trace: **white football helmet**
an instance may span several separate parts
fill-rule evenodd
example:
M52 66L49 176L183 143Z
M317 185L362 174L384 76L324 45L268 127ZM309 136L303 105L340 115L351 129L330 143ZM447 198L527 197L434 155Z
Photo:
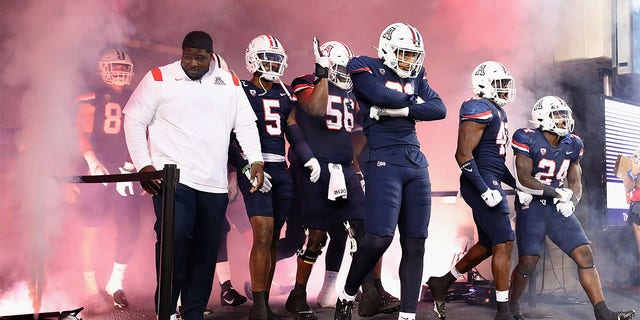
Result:
M103 80L107 84L111 84L119 86L129 85L133 76L133 65L132 61L127 53L120 49L110 48L103 53L98 64L100 74Z
M279 79L283 74L286 67L287 56L284 49L279 40L270 35L260 35L252 40L246 49L245 56L246 68L250 73L261 72L261 77L269 81L274 81Z
M535 127L545 131L553 132L559 136L565 136L573 131L574 127L574 121L572 117L572 112L570 108L564 100L556 96L545 96L536 102L532 110L532 118L530 121Z
M499 106L503 106L507 103L514 101L516 95L515 80L506 67L501 63L493 61L485 61L477 66L473 71L471 76L473 92L477 96L491 100Z
M396 72L397 75L402 78L415 78L421 70L425 54L423 40L418 30L414 27L405 23L394 23L385 28L380 37L378 51L378 57L382 59L384 64Z
M330 41L323 43L320 47L320 51L322 55L329 58L329 64L330 62L328 80L339 88L346 90L350 90L352 87L352 82L347 72L347 64L353 56L353 53L349 46L341 42L335 41Z

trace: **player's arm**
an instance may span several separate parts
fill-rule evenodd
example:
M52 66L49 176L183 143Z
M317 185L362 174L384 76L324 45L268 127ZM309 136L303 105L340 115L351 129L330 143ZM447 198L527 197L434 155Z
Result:
M310 115L315 116L324 116L326 112L328 101L328 80L325 78L321 78L319 82L315 83L314 87L312 87L296 92L296 96L298 100L298 104L300 108Z
M629 169L623 178L622 177L624 187L626 192L631 192L635 189L638 179L640 179L640 164L635 164L634 162L631 169Z
M353 83L353 87L358 96L371 103L380 107L389 108L401 108L411 106L415 101L415 96L406 94L396 90L388 88L375 77L372 73L363 71L350 73L351 78Z
M418 87L416 91L418 95L417 103L409 106L409 112L408 116L416 120L423 121L428 121L444 119L446 116L447 110L441 98L428 84L427 80L423 78L418 83Z
M79 142L81 154L83 155L87 152L94 150L90 138L93 131L95 114L95 108L92 104L84 103L79 106L79 108L76 119L76 124L78 129L79 135Z
M460 167L462 174L468 178L478 190L479 192L484 193L489 189L485 182L480 175L479 170L473 156L473 150L478 146L485 128L486 128L486 124L473 121L462 121L459 127L458 134L457 147L455 155L455 159Z
M581 178L582 174L582 170L580 162L580 159L572 162L568 169L567 180L568 186L573 192L573 196L571 200L576 204L581 199L582 195L582 182Z

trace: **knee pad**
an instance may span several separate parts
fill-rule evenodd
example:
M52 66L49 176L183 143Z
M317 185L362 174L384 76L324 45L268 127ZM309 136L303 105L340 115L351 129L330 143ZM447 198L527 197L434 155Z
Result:
M322 250L326 244L327 238L326 232L321 239L317 239L309 234L308 228L305 228L305 235L307 239L306 243L303 243L302 247L297 251L297 255L307 264L314 264L319 256L322 252ZM310 248L312 248L317 244L318 250L313 252Z

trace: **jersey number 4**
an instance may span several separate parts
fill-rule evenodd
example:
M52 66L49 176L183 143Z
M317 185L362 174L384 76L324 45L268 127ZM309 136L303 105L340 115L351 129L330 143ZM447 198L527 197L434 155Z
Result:
M543 158L539 162L537 167L543 171L536 173L535 178L539 181L546 185L550 185L554 177L554 173L556 170L556 163L555 161ZM567 176L570 163L570 159L564 159L561 164L560 167L555 175L555 179L559 181L563 181Z

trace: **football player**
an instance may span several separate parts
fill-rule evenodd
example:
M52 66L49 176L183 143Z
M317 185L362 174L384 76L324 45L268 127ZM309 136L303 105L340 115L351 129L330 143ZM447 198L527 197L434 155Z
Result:
M495 319L511 319L508 303L508 286L512 245L514 236L509 217L510 209L501 186L502 182L515 189L515 180L504 164L509 140L507 118L504 106L515 99L515 80L508 70L503 64L493 61L487 61L478 65L471 74L472 87L475 97L464 102L460 109L458 139L455 158L461 170L460 183L460 192L466 203L471 207L478 234L479 240L446 275L439 277L430 277L427 282L434 298L434 309L441 320L445 318L444 299L448 288L458 278L486 259L492 257L492 269L496 290L497 312Z
M313 47L316 62L314 74L304 75L293 80L292 85L298 104L296 119L304 139L311 149L309 155L301 154L294 145L295 156L290 157L300 208L301 222L307 239L298 252L295 284L286 301L286 309L297 319L317 319L315 313L307 304L307 285L313 266L328 240L327 233L331 235L330 250L335 253L327 262L327 272L323 289L319 298L322 302L322 292L329 294L335 287L335 277L340 266L347 236L345 221L353 236L362 230L362 221L364 217L364 195L352 161L354 157L351 134L355 124L354 119L357 109L357 103L351 89L351 81L346 72L346 64L353 56L351 49L341 42L330 41L320 45L315 37ZM312 155L317 159L320 174L316 177L305 167Z
M290 209L293 190L293 185L285 157L285 132L292 145L290 125L294 116L294 100L289 96L289 91L280 80L287 66L287 56L284 48L278 39L270 35L260 35L250 42L245 53L246 68L252 75L252 79L241 81L242 87L258 119L257 124L264 163L265 184L260 192L250 193L252 185L247 174L248 162L235 160L237 156L231 158L238 171L238 185L242 193L253 234L253 242L249 258L253 304L250 310L249 319L271 319L276 317L268 305L269 293L275 269L276 251L281 229ZM233 147L230 152L238 151Z
M134 169L128 154L122 125L123 121L122 110L132 92L127 88L131 83L134 65L128 54L120 49L110 48L102 54L98 67L102 82L77 99L79 106L77 117L80 149L88 167L89 175L103 175L111 173L132 173ZM107 294L111 296L116 307L126 307L129 303L124 293L123 286L124 275L139 233L139 201L142 190L134 191L133 182L121 182L114 184L82 184L80 204L85 224L82 235L82 251L85 286L91 300L89 308L98 306L100 300L95 271L94 256L98 250L99 231L109 213L113 213L117 230L114 263L111 275L104 288Z
M369 147L368 161L364 164L366 171L366 228L363 240L359 243L347 277L344 289L340 294L336 304L334 319L351 319L352 308L358 288L391 243L397 226L399 228L402 253L399 271L401 291L400 319L414 319L422 280L424 249L431 208L431 188L427 159L421 151L416 132L416 122L444 119L446 115L446 109L438 94L428 85L422 65L425 53L423 40L417 28L405 23L394 23L385 28L379 39L378 58L362 56L351 59L346 68L353 82L354 92L364 116L363 127Z
M581 138L572 133L574 126L571 109L562 98L554 96L545 96L536 102L531 112L533 128L520 128L513 134L513 148L515 155L515 166L518 188L534 197L529 203L516 203L516 231L519 259L511 277L511 298L510 302L513 319L525 319L519 308L519 300L528 282L528 276L533 271L541 253L545 235L576 263L578 271L578 278L589 299L593 306L596 320L626 320L634 317L634 311L613 311L607 307L602 290L591 247L579 221L573 213L582 195L581 168L580 162L582 158L584 145Z

